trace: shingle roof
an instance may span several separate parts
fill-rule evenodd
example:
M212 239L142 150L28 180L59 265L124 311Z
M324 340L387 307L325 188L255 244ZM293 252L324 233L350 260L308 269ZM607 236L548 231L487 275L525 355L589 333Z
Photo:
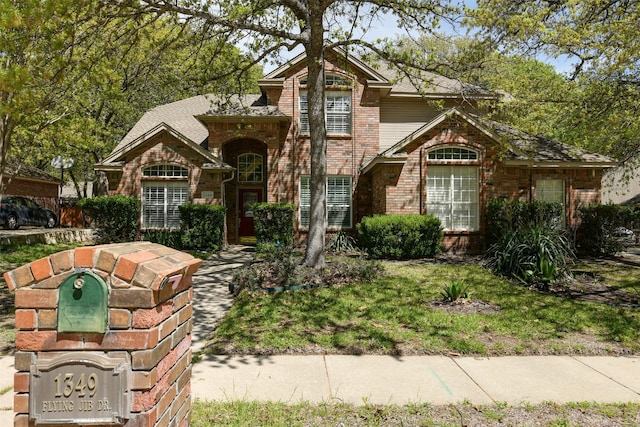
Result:
M118 144L113 151L117 151L151 130L161 123L165 123L192 141L201 145L208 137L207 127L197 117L212 115L232 116L241 114L248 116L285 116L275 107L266 105L264 98L257 94L252 94L241 96L234 96L230 98L222 98L211 94L206 95L200 95L170 103L158 106L146 112Z
M406 160L406 147L411 143L429 132L448 118L454 116L468 123L490 138L504 146L505 150L503 159L507 165L554 166L611 167L617 165L616 161L606 156L594 153L544 137L534 136L504 124L475 115L454 107L444 112L412 133L406 136L385 151L370 159L362 166L361 170L366 173L379 163L394 163Z
M5 176L10 176L15 175L19 177L51 182L59 182L59 179L33 166L24 163L20 164L13 160L9 160L5 168L4 172Z
M208 95L201 95L158 106L146 112L118 144L113 151L119 150L161 123L166 123L186 137L199 144L205 141L208 136L207 129L194 116L208 111L211 107L212 97Z
M412 78L400 72L394 67L382 60L375 62L366 62L354 55L347 55L345 51L339 48L334 48L333 51L338 55L345 57L350 64L368 75L371 83L390 84L390 95L397 95L415 96L419 94L424 96L441 97L476 96L495 97L496 93L484 89L475 85L464 83L459 80L446 77L437 73L414 70ZM281 81L286 74L288 69L299 64L306 58L306 54L302 53L288 62L265 76L261 82L276 81ZM411 81L415 76L416 84L427 83L419 91Z
M94 165L97 170L108 170L113 168L120 169L123 164L123 157L129 152L155 136L165 132L172 136L178 141L201 155L206 162L206 169L228 170L232 170L233 168L215 156L200 145L194 142L164 122L161 122L154 127L127 144L113 150L108 157L101 162Z
M478 95L492 97L497 95L493 92L489 91L478 86L470 84L435 73L424 71L413 71L410 77L402 73L382 61L376 65L376 70L393 84L390 94L417 94L432 95L469 96ZM424 83L424 87L418 90L412 81L415 80L417 84Z
M590 163L616 165L616 161L606 156L584 150L580 148L541 136L535 136L501 123L479 116L472 115L476 120L491 129L499 138L508 143L508 151L504 160L515 162L532 162L540 164L549 163Z
M277 106L267 104L267 100L265 96L257 95L246 95L242 97L238 96L234 96L227 99L221 99L211 104L211 108L203 114L198 115L198 117L209 116L236 117L236 116L251 117L288 117L277 108Z

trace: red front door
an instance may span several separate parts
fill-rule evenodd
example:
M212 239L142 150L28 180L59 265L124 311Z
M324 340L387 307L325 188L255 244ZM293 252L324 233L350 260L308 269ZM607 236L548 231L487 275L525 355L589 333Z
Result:
M256 203L262 202L262 190L258 189L239 189L239 243L255 243L255 232L252 205Z

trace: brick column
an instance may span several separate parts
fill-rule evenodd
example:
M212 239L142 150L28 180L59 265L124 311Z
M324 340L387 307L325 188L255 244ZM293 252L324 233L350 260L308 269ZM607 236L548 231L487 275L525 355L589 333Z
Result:
M129 427L148 426L189 426L190 404L192 305L193 294L191 280L202 261L189 255L161 245L145 242L136 242L79 248L55 254L5 273L4 277L10 289L15 291L16 321L16 344L14 388L15 427L23 427L35 425L29 418L30 370L39 361L51 360L67 353L77 358L89 353L123 360L130 366L129 381L130 413L122 425ZM79 271L88 271L102 278L108 287L108 317L105 333L79 333L59 332L57 322L59 288L64 281Z

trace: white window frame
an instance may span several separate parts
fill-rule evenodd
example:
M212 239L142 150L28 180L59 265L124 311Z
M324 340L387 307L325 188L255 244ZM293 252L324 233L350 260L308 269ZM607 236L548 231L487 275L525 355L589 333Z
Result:
M353 227L352 214L352 177L344 175L331 175L327 177L326 193L327 207L327 229L349 229ZM310 221L310 175L304 175L300 177L299 186L299 223L301 228L308 229Z
M147 179L142 181L141 210L141 223L143 229L172 229L180 226L180 219L179 206L189 201L188 168L177 165L165 164L159 164L146 167L142 171L142 176Z
M341 91L325 91L325 124L328 135L350 135L352 132L352 97L351 92ZM307 135L310 131L309 126L307 92L300 92L300 113L299 124L300 132Z
M479 155L477 151L464 147L453 146L436 148L427 152L426 203L426 213L440 218L443 228L447 231L478 231L480 222L479 195L479 169L477 163Z
M263 181L263 156L256 153L245 153L238 156L238 182L249 183L259 183ZM248 169L252 167L252 171Z
M336 90L325 90L325 122L326 130L328 135L352 135L352 95L351 90L347 90L351 84L350 80L342 76L330 74L325 76L325 87L332 88ZM302 134L309 134L309 128L308 108L307 91L301 91L299 97L299 106L300 110L299 123L299 129ZM304 86L307 82L306 78L299 83Z
M166 164L158 164L143 168L143 177L164 178L188 178L188 169L184 167L178 165Z

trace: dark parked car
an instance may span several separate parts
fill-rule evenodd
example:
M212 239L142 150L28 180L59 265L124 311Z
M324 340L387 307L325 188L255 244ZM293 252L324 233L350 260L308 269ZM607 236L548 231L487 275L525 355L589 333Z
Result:
M15 196L3 196L0 202L0 225L10 229L16 229L23 225L31 225L44 226L50 228L54 227L57 223L57 215L52 211L40 206L34 201L25 197Z

